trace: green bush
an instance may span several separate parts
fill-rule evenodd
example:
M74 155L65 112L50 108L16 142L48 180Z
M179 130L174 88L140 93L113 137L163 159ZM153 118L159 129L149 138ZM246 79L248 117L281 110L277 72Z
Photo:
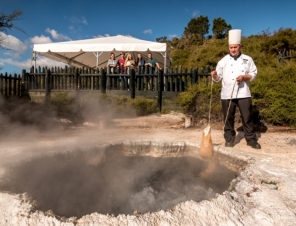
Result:
M254 105L259 108L262 115L266 121L271 123L284 125L288 125L296 127L296 66L293 62L285 65L280 65L276 68L267 67L260 69L261 73L256 80L252 89L253 97L253 101Z
M50 104L49 107L56 112L56 113L58 117L67 118L72 121L80 121L82 118L79 105L77 105L77 97L75 93L60 92L56 92L51 94Z
M197 84L192 85L186 92L183 92L178 95L178 99L180 104L183 109L183 113L191 115L195 118L209 118L209 113L211 110L211 118L215 120L220 120L222 116L221 115L220 92L221 84L213 83L211 92L211 83L206 77ZM210 105L210 101L212 101L211 103Z
M136 99L132 99L132 105L134 109L135 109L138 116L146 115L154 113L156 113L158 109L156 100L149 99L145 98L134 98Z

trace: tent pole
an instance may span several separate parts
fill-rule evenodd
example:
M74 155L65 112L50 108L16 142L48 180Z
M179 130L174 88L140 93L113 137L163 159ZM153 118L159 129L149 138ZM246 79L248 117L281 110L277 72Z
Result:
M100 53L100 55L97 51L96 54L94 51L93 53L96 57L96 68L98 68L99 57L101 56L103 52Z
M166 66L166 62L167 64L166 60L167 60L166 56L166 52L165 51L164 58L164 72L165 74L167 69Z

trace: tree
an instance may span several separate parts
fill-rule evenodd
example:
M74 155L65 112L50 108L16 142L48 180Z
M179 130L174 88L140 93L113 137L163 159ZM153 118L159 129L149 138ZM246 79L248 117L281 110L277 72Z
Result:
M168 41L166 36L164 36L162 37L156 38L156 42L163 43L165 43L169 41L169 39Z
M219 17L220 18L215 18L213 21L213 26L212 30L213 34L216 39L224 39L226 36L228 32L228 31L232 29L232 27L229 23L228 25L225 20Z
M193 35L197 35L195 36L200 37L201 40L203 40L205 35L209 32L209 25L210 27L209 21L207 16L202 16L201 14L201 16L191 19L188 24L184 31L184 36L190 37Z
M286 52L295 51L296 49L296 31L291 28L280 28L278 31L274 32L274 36L265 36L261 35L266 38L265 39L264 41L261 45L261 51L265 53L273 54L277 55L278 54L286 54Z
M19 18L23 13L22 11L18 10L14 10L11 14L7 15L2 12L0 12L0 32L7 32L7 29L10 29L14 28L19 30L25 33L22 29L16 26L15 26L13 22ZM0 46L2 42L3 41L0 34Z

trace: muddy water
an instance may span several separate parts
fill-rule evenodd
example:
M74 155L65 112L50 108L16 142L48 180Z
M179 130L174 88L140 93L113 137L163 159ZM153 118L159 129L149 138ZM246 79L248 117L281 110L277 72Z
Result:
M189 200L199 201L213 198L216 193L221 193L227 189L231 180L235 177L236 173L219 164L204 179L199 174L208 168L208 163L196 158L187 156L172 157L126 156L121 150L121 146L104 149L94 148L90 151L83 151L77 150L72 152L47 155L22 162L12 167L6 172L1 180L0 190L16 193L27 193L36 203L36 208L43 211L52 210L56 215L68 217L75 216L79 217L95 212L106 214L130 214L136 211L140 213L152 212L161 209L171 208L179 203Z

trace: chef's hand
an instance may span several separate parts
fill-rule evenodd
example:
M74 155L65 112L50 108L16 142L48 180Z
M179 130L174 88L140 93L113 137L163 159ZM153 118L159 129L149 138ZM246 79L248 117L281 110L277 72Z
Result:
M239 84L241 82L244 81L245 77L244 79L244 75L241 75L237 77L236 80Z
M217 71L215 70L211 72L210 73L210 74L213 80L217 80Z

